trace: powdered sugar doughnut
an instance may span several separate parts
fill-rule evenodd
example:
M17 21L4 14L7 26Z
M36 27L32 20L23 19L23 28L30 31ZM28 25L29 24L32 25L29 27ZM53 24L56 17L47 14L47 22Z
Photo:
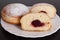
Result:
M9 23L18 24L21 16L29 12L29 8L25 5L20 3L11 3L13 4L9 4L7 5L3 8L1 14L2 12L2 16L3 20L4 20Z
M35 12L35 13L39 12L43 12L47 14L50 18L53 18L56 14L56 8L52 5L48 3L38 3L34 5L33 5L31 9L31 12Z
M14 4L9 4L3 8L5 9L5 10L8 15L10 14L12 16L17 16L24 15L24 14L29 12L29 9L26 5L18 3L12 3Z

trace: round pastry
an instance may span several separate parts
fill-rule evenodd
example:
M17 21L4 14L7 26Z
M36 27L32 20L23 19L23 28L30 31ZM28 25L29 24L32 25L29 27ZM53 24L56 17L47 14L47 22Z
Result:
M56 14L56 9L53 5L46 3L39 3L34 5L33 5L31 9L31 12L38 13L43 12L49 16L51 18L53 18Z
M18 3L12 3L14 4L9 4L3 8L1 14L2 12L2 19L7 22L10 23L14 24L18 24L21 16L29 12L29 9L26 5Z
M51 23L49 18L46 14L42 13L38 14L40 13L34 13L36 14L32 13L30 13L22 17L20 21L21 25L21 29L27 31L36 31L34 32L39 31L45 31L50 29L51 27Z

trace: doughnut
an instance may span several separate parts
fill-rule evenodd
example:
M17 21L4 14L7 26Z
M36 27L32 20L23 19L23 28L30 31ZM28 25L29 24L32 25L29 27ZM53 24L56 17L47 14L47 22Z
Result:
M56 10L57 11L55 7L52 5L48 3L38 3L34 5L33 5L31 9L31 12L36 13L38 13L43 12L49 16L49 18L54 18L56 14Z
M13 4L9 4L4 7L1 12L2 14L2 19L7 22L10 23L15 24L19 24L19 21L22 15L27 14L29 12L29 8L25 5L20 3L11 3Z
M32 13L28 13L30 14L27 14L21 18L20 22L21 24L21 29L27 31L31 31L35 32L38 31L36 32L41 31L45 31L49 30L52 26L50 20L50 19L46 14L42 13L38 14L40 13L34 13L36 14Z

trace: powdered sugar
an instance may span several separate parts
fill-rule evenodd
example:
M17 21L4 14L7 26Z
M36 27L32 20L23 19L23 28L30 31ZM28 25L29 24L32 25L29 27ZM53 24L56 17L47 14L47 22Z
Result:
M12 16L20 16L25 14L29 12L29 8L23 4L17 3L13 3L15 4L10 4L5 7L6 13Z

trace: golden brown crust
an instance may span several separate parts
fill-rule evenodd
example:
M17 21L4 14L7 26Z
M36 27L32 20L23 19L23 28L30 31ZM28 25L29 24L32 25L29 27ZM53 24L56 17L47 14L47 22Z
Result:
M20 18L16 20L18 20L17 22L13 22L13 21L12 22L10 20L8 20L8 18L6 17L6 14L2 13L2 18L6 22L11 24L21 24L18 22L20 20ZM7 20L5 19L5 17L7 18ZM13 17L16 18L16 17ZM8 20L8 21L7 20Z
M17 23L9 22L5 20L2 18L2 20L10 24L13 24L18 25L20 23Z

